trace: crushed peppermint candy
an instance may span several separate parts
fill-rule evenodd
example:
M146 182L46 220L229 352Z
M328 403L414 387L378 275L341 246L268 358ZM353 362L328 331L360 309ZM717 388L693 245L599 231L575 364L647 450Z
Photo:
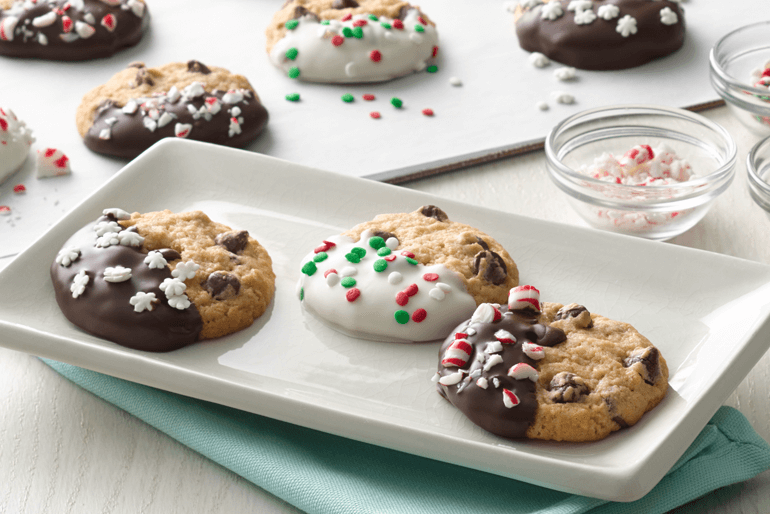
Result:
M648 145L636 145L619 158L612 154L606 152L595 158L592 164L583 166L576 171L598 180L626 185L643 186L664 186L687 181L693 176L693 172L688 162L677 155L674 150L664 144L653 148Z

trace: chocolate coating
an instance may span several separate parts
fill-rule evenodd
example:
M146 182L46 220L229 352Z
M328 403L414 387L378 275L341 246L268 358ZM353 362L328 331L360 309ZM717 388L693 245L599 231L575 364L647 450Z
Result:
M164 352L180 348L197 340L203 325L199 312L193 304L183 311L169 306L166 296L159 288L160 283L171 276L169 267L151 268L143 262L146 256L139 248L116 245L101 249L95 246L96 234L91 223L74 234L62 247L79 247L81 256L66 267L53 261L50 270L57 302L68 320L87 332L127 347L145 351ZM155 294L157 300L152 311L135 312L128 300L139 291ZM128 281L114 283L105 281L103 277L104 268L118 265L132 269L132 276ZM73 298L70 289L73 279L81 270L86 270L90 280L83 293L77 298ZM105 216L96 221L116 221Z
M221 101L225 95L225 91L215 90L190 100L179 99L174 103L164 102L164 110L177 118L172 121L152 131L144 126L141 108L132 114L124 113L121 107L108 103L99 109L93 122L84 138L84 142L88 148L96 152L126 158L133 158L164 137L175 137L175 125L179 123L192 125L188 139L235 147L243 146L255 138L263 130L269 118L267 109L251 94L238 104L222 103L221 110L207 121L203 115L196 118L187 107L191 104L197 112L204 106L207 98L215 97ZM230 118L229 109L237 107L242 111L238 116L243 118L240 134L229 135ZM100 132L108 127L111 131L110 139L100 139ZM111 125L105 120L117 120Z
M521 48L531 52L541 52L551 59L567 65L586 70L614 70L630 68L644 64L654 59L668 55L681 47L684 41L685 29L684 14L678 3L666 0L655 1L647 0L608 0L594 1L592 8L595 14L601 5L616 5L619 9L619 15L609 21L598 17L590 23L582 25L575 24L575 11L568 11L569 0L551 0L561 3L564 14L554 20L541 19L541 5L521 10L516 23L516 30ZM616 31L618 20L628 14L637 20L637 33L624 37ZM670 25L662 24L660 11L668 6L677 16L677 23Z
M55 0L54 2L40 1L26 9L18 11L13 8L0 11L0 23L5 19L12 17L18 18L12 41L0 39L0 55L27 58L38 58L65 61L76 61L107 57L123 49L138 44L150 20L149 12L145 5L141 16L136 15L126 4L125 0L115 6L96 0L83 0L84 8L80 10L71 6L64 10L70 0ZM32 21L51 12L57 13L55 21L47 26L35 26ZM87 38L79 37L75 28L78 23L86 23L94 29L93 34ZM108 30L101 22L108 15L112 16L115 22L113 31ZM63 27L63 16L67 16L72 22L72 29L65 33ZM43 37L46 44L40 44ZM67 42L68 37L75 39Z
M535 416L537 405L535 391L536 383L528 379L521 380L508 376L508 370L516 364L522 362L536 368L536 362L523 352L522 345L526 341L541 346L553 346L566 340L566 334L560 329L538 323L536 318L511 311L503 311L502 319L491 323L466 322L457 327L442 345L439 354L439 363L455 338L455 333L467 333L470 327L476 333L465 338L473 349L467 363L461 369L467 372L460 384L449 386L438 385L438 392L464 413L473 423L490 432L505 437L515 438L524 437ZM476 358L480 355L490 356L484 353L487 343L498 341L494 334L501 329L511 332L518 341L514 344L502 344L503 350L496 354L502 356L503 362L493 366L487 371L483 371L484 363ZM521 402L516 407L508 408L503 403L503 388L513 391ZM478 386L475 378L468 376L477 372L489 382L486 389ZM458 369L453 367L446 368L440 362L438 370L441 377L455 373ZM499 387L494 387L493 378L499 379Z

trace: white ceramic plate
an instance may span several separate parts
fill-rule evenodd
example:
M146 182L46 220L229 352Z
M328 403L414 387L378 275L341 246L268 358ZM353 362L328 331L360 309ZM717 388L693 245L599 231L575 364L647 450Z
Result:
M134 161L50 229L0 273L0 345L81 366L118 377L344 436L569 492L628 502L646 494L662 477L770 345L770 267L715 254L515 216L366 180L323 172L252 153L168 138ZM438 395L430 379L436 369L438 344L381 344L345 337L303 316L295 289L302 257L322 239L379 213L411 211L425 204L439 204L453 219L479 227L505 245L519 265L522 282L538 286L545 301L580 302L592 311L632 323L661 349L672 372L668 397L635 426L592 444L560 444L502 439L480 430ZM65 239L109 206L138 211L203 209L216 221L247 230L271 252L277 277L277 293L271 308L252 327L234 335L164 354L136 352L83 333L64 318L56 305L47 269Z

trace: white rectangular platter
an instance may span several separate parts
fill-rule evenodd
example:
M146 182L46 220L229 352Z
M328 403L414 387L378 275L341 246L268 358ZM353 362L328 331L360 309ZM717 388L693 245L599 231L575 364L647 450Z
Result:
M715 254L506 214L368 180L319 171L249 152L178 140L165 140L134 161L63 218L0 273L0 345L65 362L162 389L210 401L354 439L574 493L620 501L636 500L655 486L770 345L770 267ZM520 270L521 282L537 285L545 301L584 303L590 311L632 323L659 347L672 370L667 398L635 426L593 444L559 444L497 438L476 427L438 394L430 379L437 366L438 344L391 344L357 340L337 333L304 316L295 290L302 258L323 239L380 213L410 211L426 204L440 205L452 219L473 225L493 236L511 252ZM217 221L248 231L271 253L278 287L272 306L252 327L232 335L161 355L130 350L79 331L63 317L54 299L48 269L63 241L110 206L135 211L202 209Z
M718 99L708 79L708 50L721 35L750 21L746 13L763 12L764 0L742 0L741 8L712 0L686 2L687 37L684 46L671 56L634 69L608 72L578 72L577 79L562 83L552 76L557 63L539 70L528 63L528 54L519 47L513 24L513 15L505 9L510 0L422 0L416 3L436 22L440 35L437 73L420 73L381 84L336 85L303 83L290 79L270 64L265 49L265 28L283 0L163 0L147 2L151 17L150 31L139 44L108 59L80 62L57 62L0 58L0 105L13 109L31 128L37 139L32 151L48 147L60 148L69 156L74 174L63 179L35 180L33 160L0 188L0 204L12 207L13 215L0 219L0 257L20 252L63 214L96 189L124 165L126 161L98 155L85 148L75 128L75 112L84 94L136 60L151 66L193 59L247 76L271 114L266 131L246 149L305 165L349 175L391 180L453 167L467 161L499 158L517 148L542 140L551 128L562 119L584 109L620 103L650 103L682 108ZM577 98L574 105L555 104L549 94L559 89L571 93ZM388 101L395 96L404 100L404 108L396 111ZM285 101L286 93L300 92L302 100L297 103ZM12 187L24 182L27 195L13 195ZM348 105L339 99L345 93L353 93L358 100ZM552 108L541 112L535 105L546 100ZM375 94L376 102L362 101L363 93ZM450 86L450 77L462 79L462 87ZM425 108L433 109L436 115L429 118L420 113ZM372 110L383 114L377 121L368 116Z

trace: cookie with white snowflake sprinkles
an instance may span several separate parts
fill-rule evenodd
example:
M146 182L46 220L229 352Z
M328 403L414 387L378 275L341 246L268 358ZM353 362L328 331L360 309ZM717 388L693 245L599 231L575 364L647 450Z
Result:
M31 131L23 121L19 120L10 108L0 107L0 185L4 182L22 166L27 158L31 144L35 142L34 138Z
M339 83L381 82L426 69L430 60L437 56L438 48L438 36L435 25L419 8L401 0L289 0L275 15L267 29L267 52L272 63L286 73L288 77L305 81Z
M668 368L658 349L628 324L590 313L584 306L576 304L540 303L538 290L531 286L521 286L512 290L507 305L481 304L469 319L452 330L439 351L438 370L433 378L440 393L478 426L501 437L581 442L599 440L620 429L633 425L664 398L668 385Z
M683 45L685 34L684 12L679 2L664 0L522 0L513 13L520 46L526 51L542 53L549 58L566 65L587 70L613 70L631 68L673 53Z
M176 214L169 211L130 214L120 209L105 209L102 216L77 232L62 246L50 268L57 301L66 318L85 331L124 346L145 351L162 352L174 350L198 341L223 336L247 327L266 310L274 295L275 281L271 260L266 250L244 230L235 230L211 220L200 210Z
M149 23L149 12L144 0L0 0L0 55L27 58L39 58L55 60L76 61L107 57L123 49L138 44Z
M211 66L192 60L185 63L172 63L151 69L139 62L133 63L104 84L93 89L84 96L76 114L77 128L87 147L96 152L126 158L133 158L156 142L166 137L180 137L234 147L242 147L257 137L267 124L269 116L253 87L244 76L231 73L223 68Z
M411 213L383 214L344 233L319 241L318 246L302 260L298 292L303 308L337 330L355 337L382 341L405 342L429 341L442 338L448 330L473 312L477 305L486 301L505 301L508 290L518 282L518 270L510 255L492 238L475 228L449 220L445 212L434 206L425 206Z

